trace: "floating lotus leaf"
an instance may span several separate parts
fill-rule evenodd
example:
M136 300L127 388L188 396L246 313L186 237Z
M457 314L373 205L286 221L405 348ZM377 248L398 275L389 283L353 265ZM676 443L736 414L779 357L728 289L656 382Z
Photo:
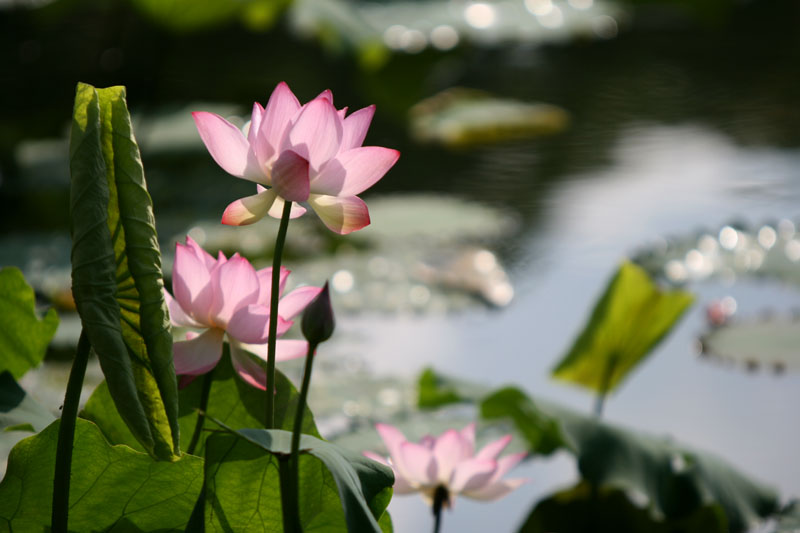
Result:
M702 354L713 359L719 358L727 362L733 362L742 367L752 371L763 369L781 373L785 371L800 371L800 319L776 316L759 320L748 320L730 321L721 326L712 329L700 338Z
M568 125L568 115L563 109L554 105L541 103L530 103L494 97L482 91L462 88L450 88L415 105L410 111L412 137L421 142L432 142L454 147L459 147L505 141L513 139L537 137L562 132Z
M732 223L717 229L667 238L639 249L632 259L655 277L677 285L699 281L721 279L728 283L737 279L751 279L787 282L800 287L800 234L791 220L784 219L779 222L750 227Z

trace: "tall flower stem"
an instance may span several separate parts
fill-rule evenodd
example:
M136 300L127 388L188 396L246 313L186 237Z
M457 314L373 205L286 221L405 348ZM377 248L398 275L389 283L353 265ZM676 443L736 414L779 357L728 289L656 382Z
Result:
M303 379L295 415L291 445L291 452L289 462L289 497L293 502L295 511L293 515L297 518L297 523L299 523L299 445L302 432L302 425L312 371L314 356L317 344L309 342L306 358Z
M79 340L75 357L69 376L60 422L54 475L51 525L53 533L68 533L69 498L72 454L77 415L80 399L80 395L87 365L91 345L86 332L82 331Z
M433 533L439 533L441 525L441 520L442 510L449 502L449 494L447 488L441 485L436 488L434 493L432 511L434 515L434 526Z
M278 311L281 260L292 206L292 202L286 200L284 207L276 240L273 257L269 326L268 335L267 377L265 426L268 430L274 428L275 365L277 333Z
M187 454L193 455L200 438L204 424L210 393L211 386L213 381L213 374L216 368L215 366L203 376L200 403L198 407L198 416L192 437L186 451ZM229 348L227 344L223 344L223 358L228 357Z

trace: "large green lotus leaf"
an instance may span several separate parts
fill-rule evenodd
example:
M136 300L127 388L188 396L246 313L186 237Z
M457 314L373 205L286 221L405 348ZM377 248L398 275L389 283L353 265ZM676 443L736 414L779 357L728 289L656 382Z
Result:
M78 419L76 427L72 465L69 519L70 531L103 531L112 532L145 531L183 531L202 486L203 460L193 456L185 456L174 462L155 461L152 457L123 446L110 446L94 423ZM58 436L58 422L54 422L43 431L18 443L11 451L6 476L0 484L0 531L44 531L50 526L55 456Z
M213 373L208 405L206 411L208 416L224 423L231 428L238 429L265 425L266 392L248 385L235 375L230 359L226 354L220 361ZM110 399L107 383L103 382L95 389L80 416L96 423L109 441L114 444L126 444L136 449L143 450L122 420ZM203 375L179 391L179 419L182 450L187 448L195 428L202 387ZM299 396L293 384L280 371L276 370L275 422L278 428L292 430ZM306 407L303 422L303 433L320 437L311 411ZM208 431L202 433L194 454L201 456Z
M132 433L148 452L161 459L174 460L178 455L178 405L176 381L172 359L172 340L163 290L161 263L151 199L147 191L139 152L132 130L123 87L100 89L81 83L77 87L70 143L72 263L72 290L81 321L106 377L113 400Z
M133 5L157 23L171 30L181 32L194 31L213 26L218 26L228 23L242 8L244 2L232 2L228 0L133 0Z
M713 358L718 357L726 361L733 361L748 370L756 370L760 368L777 372L791 371L795 372L800 370L800 322L796 319L774 316L762 320L740 321L733 321L712 329L700 338L703 354Z
M216 432L206 441L206 484L205 523L207 531L249 531L282 532L280 485L280 462L286 461L291 448L291 433L283 430L244 429L236 432ZM378 532L383 531L378 522L390 500L394 478L390 468L360 455L311 436L302 435L300 445L300 492L299 496L300 520L304 531L334 532L339 531Z
M578 384L603 394L614 390L625 378L655 347L669 332L693 301L692 294L678 290L661 290L642 268L630 262L624 262L608 285L604 293L596 305L587 324L569 351L553 371L553 377Z
M478 90L459 88L450 88L415 105L411 110L411 132L415 139L421 142L433 142L455 147L460 147L555 134L564 130L568 123L568 115L563 109L551 104L525 102L495 97Z
M424 409L436 408L446 405L455 403L472 402L490 392L488 387L438 374L430 367L423 370L418 379L417 388L418 397L417 402L418 407Z
M44 357L47 347L57 328L59 321L54 309L50 309L41 320L35 312L35 297L33 289L27 284L21 271L15 267L5 267L0 270L0 330L0 372L8 370L14 379L18 379L30 369L39 365Z
M22 429L36 432L40 431L52 423L55 418L53 414L30 397L17 383L10 372L4 370L0 375L0 430L8 431Z
M607 531L631 533L724 533L728 531L724 513L716 506L702 507L688 517L665 521L655 521L646 510L635 506L624 492L618 489L603 488L594 490L587 482L582 482L574 487L554 494L538 502L519 530L520 533L546 533L556 531L563 533L580 533L588 531Z
M510 417L524 435L530 432L537 436L540 422L534 417L529 420L520 414L535 408L558 420L569 445L567 449L576 455L581 478L597 487L608 487L621 489L645 499L654 519L680 519L690 516L703 506L718 505L724 510L730 532L746 531L756 520L765 518L777 510L778 500L775 492L744 475L716 456L680 446L670 439L657 437L614 426L559 406L530 398L519 389L505 388L486 398L482 405L482 415L493 418Z

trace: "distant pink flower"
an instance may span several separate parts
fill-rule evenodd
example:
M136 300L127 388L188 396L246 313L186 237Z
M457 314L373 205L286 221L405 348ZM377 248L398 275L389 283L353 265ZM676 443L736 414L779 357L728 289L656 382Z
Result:
M391 467L395 475L394 493L399 494L418 492L431 504L437 489L445 489L447 494L442 506L447 507L452 505L457 494L473 499L484 500L498 499L525 483L527 479L500 479L527 455L523 452L497 458L513 437L508 435L489 443L475 455L475 424L470 424L460 431L450 429L438 437L424 436L419 443L409 442L397 428L384 424L377 424L377 429L390 455L389 461L371 451L363 453L368 457Z
M346 108L336 111L330 91L325 91L302 107L287 85L281 82L273 92L265 109L254 103L250 124L245 133L218 115L207 112L194 112L193 116L201 137L215 161L229 174L257 183L258 194L237 200L227 207L222 218L223 224L236 225L250 224L267 215L280 219L285 201L307 202L328 228L337 233L346 234L364 227L370 223L367 205L357 196L381 179L399 158L399 152L388 148L362 145L375 110L374 106L363 108L345 117ZM300 217L306 209L297 205L292 207L291 218Z
M187 236L185 244L177 244L173 273L173 297L164 289L171 320L174 325L192 328L206 328L203 333L188 333L187 340L174 343L173 347L175 371L177 375L194 376L206 373L216 366L221 357L224 337L227 333L233 366L241 378L248 383L262 389L266 389L266 372L246 351L266 360L272 268L256 271L248 261L237 254L228 259L220 252L216 260L193 240ZM279 304L278 336L284 334L293 323L290 319L300 313L322 290L317 287L301 287L282 297ZM276 360L281 361L306 356L307 342L299 340L276 340ZM288 270L282 268L279 289L282 293L289 274Z

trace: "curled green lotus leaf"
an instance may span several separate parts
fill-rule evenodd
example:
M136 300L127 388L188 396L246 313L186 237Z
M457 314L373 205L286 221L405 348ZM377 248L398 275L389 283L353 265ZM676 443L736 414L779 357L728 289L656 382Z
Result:
M163 295L163 278L151 198L147 191L139 151L133 134L123 86L100 89L81 83L77 87L70 142L72 265L72 290L81 321L104 373L115 405L131 432L149 453L158 459L173 460L179 455L178 404L177 387L172 358L172 341L167 310Z

